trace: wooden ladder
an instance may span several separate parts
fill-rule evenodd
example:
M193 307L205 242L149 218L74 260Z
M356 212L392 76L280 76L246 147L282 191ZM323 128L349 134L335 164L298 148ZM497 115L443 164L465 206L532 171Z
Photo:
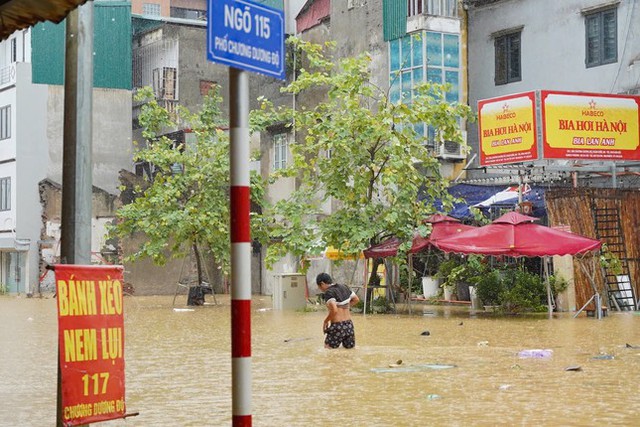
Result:
M594 201L592 207L594 218L596 235L599 240L606 244L610 252L620 260L621 267L621 271L614 272L607 268L603 268L604 271L606 290L610 304L610 308L622 311L631 311L636 310L636 302L634 288L631 283L629 267L624 236L621 225L619 209L616 207L597 207Z

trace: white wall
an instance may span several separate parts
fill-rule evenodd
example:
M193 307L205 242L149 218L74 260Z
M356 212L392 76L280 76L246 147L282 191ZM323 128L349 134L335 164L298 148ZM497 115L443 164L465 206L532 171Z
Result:
M38 241L40 237L41 223L41 207L38 183L45 177L47 160L46 149L46 90L31 84L31 65L27 63L18 63L16 68L17 72L16 89L16 108L15 112L16 126L15 130L16 172L16 181L12 189L15 193L16 209L16 238L22 240L29 241L29 250L27 254L27 270L24 275L26 287L25 292L33 292L39 277Z
M6 39L0 42L0 68L4 67L12 63L17 62L30 62L31 50L31 28L16 31ZM12 40L16 39L16 54L15 61L11 58L12 50Z

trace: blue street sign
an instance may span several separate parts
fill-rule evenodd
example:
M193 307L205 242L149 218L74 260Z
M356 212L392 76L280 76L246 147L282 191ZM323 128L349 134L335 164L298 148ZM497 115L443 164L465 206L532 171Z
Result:
M285 79L284 62L284 12L270 7L254 3L247 0L208 0L207 55L208 60L248 71L260 73L280 79Z

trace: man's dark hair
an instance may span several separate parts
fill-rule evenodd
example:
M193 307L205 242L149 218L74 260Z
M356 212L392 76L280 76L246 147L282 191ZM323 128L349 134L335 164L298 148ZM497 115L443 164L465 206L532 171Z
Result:
M328 273L321 273L317 275L316 280L317 285L319 285L321 283L332 284L333 282L332 278L331 277Z

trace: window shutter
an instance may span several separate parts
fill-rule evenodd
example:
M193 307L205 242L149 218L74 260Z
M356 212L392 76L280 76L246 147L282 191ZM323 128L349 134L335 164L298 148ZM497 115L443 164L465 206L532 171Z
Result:
M406 34L407 13L408 7L408 0L383 0L383 30L384 40L387 41L398 39Z

